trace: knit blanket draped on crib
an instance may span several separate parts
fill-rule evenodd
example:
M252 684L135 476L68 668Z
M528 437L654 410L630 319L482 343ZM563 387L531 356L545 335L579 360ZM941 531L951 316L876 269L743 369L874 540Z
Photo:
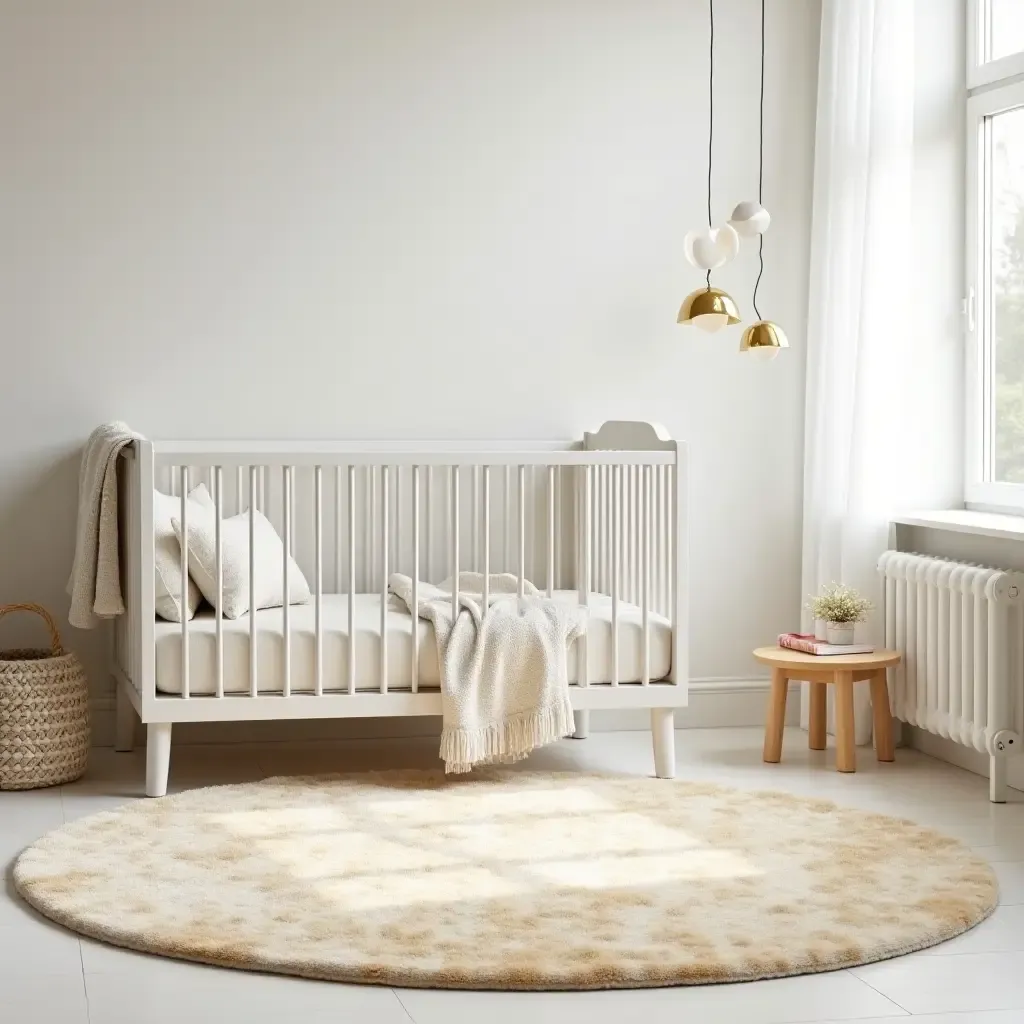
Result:
M579 605L547 598L525 579L522 598L518 596L519 578L511 574L491 574L488 581L487 612L484 616L484 574L460 572L458 610L453 610L451 577L438 585L420 582L414 606L412 580L401 573L389 576L389 588L414 616L431 621L438 646L443 716L440 754L448 773L468 772L473 766L495 762L510 763L526 757L531 750L575 732L569 691L567 658L569 645L586 630L586 609Z

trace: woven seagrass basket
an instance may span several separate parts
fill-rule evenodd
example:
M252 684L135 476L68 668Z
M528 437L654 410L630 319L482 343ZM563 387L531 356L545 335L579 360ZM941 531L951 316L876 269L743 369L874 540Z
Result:
M26 789L56 785L79 778L86 770L90 735L88 713L88 687L86 675L76 656L63 649L55 622L46 609L34 604L0 605L0 619L13 611L30 611L42 617L50 631L51 645L49 649L0 649L0 790Z

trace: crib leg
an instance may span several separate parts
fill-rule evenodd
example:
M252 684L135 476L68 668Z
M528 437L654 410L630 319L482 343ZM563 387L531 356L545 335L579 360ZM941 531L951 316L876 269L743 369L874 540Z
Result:
M578 739L585 739L589 737L590 714L589 710L577 710L573 712L575 730L573 738Z
M990 801L994 803L1005 803L1007 796L1007 759L1003 757L990 756Z
M651 712L651 722L655 767L655 773L658 778L666 779L675 778L674 708L653 708Z
M149 723L147 727L146 790L147 797L160 797L166 796L171 748L171 723Z
M115 750L119 752L131 752L134 748L134 736L136 717L134 709L122 683L118 682L116 686L115 700L116 704L115 711L116 715L115 728Z

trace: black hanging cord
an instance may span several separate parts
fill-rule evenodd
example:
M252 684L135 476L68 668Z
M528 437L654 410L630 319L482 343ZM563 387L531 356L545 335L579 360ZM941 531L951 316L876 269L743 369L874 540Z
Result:
M764 140L764 83L765 43L765 0L761 0L760 82L759 133L759 173L758 200L759 204L763 204L763 162ZM752 302L756 316L760 321L761 315L757 306L757 292L764 269L763 250L763 232L759 237L759 271L755 284Z
M709 52L709 124L708 167L707 208L709 231L712 229L712 163L713 141L713 119L714 115L713 96L714 56L714 0L709 0L710 41ZM711 272L709 268L706 276L707 288L711 288Z

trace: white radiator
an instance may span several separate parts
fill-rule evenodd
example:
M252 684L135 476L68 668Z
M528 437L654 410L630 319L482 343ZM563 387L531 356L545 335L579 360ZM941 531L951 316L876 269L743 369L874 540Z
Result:
M1024 573L890 550L882 554L877 567L884 580L885 645L904 654L901 663L889 671L893 715L902 721L990 755L991 800L1005 801L1006 755L1021 750L1024 712Z

